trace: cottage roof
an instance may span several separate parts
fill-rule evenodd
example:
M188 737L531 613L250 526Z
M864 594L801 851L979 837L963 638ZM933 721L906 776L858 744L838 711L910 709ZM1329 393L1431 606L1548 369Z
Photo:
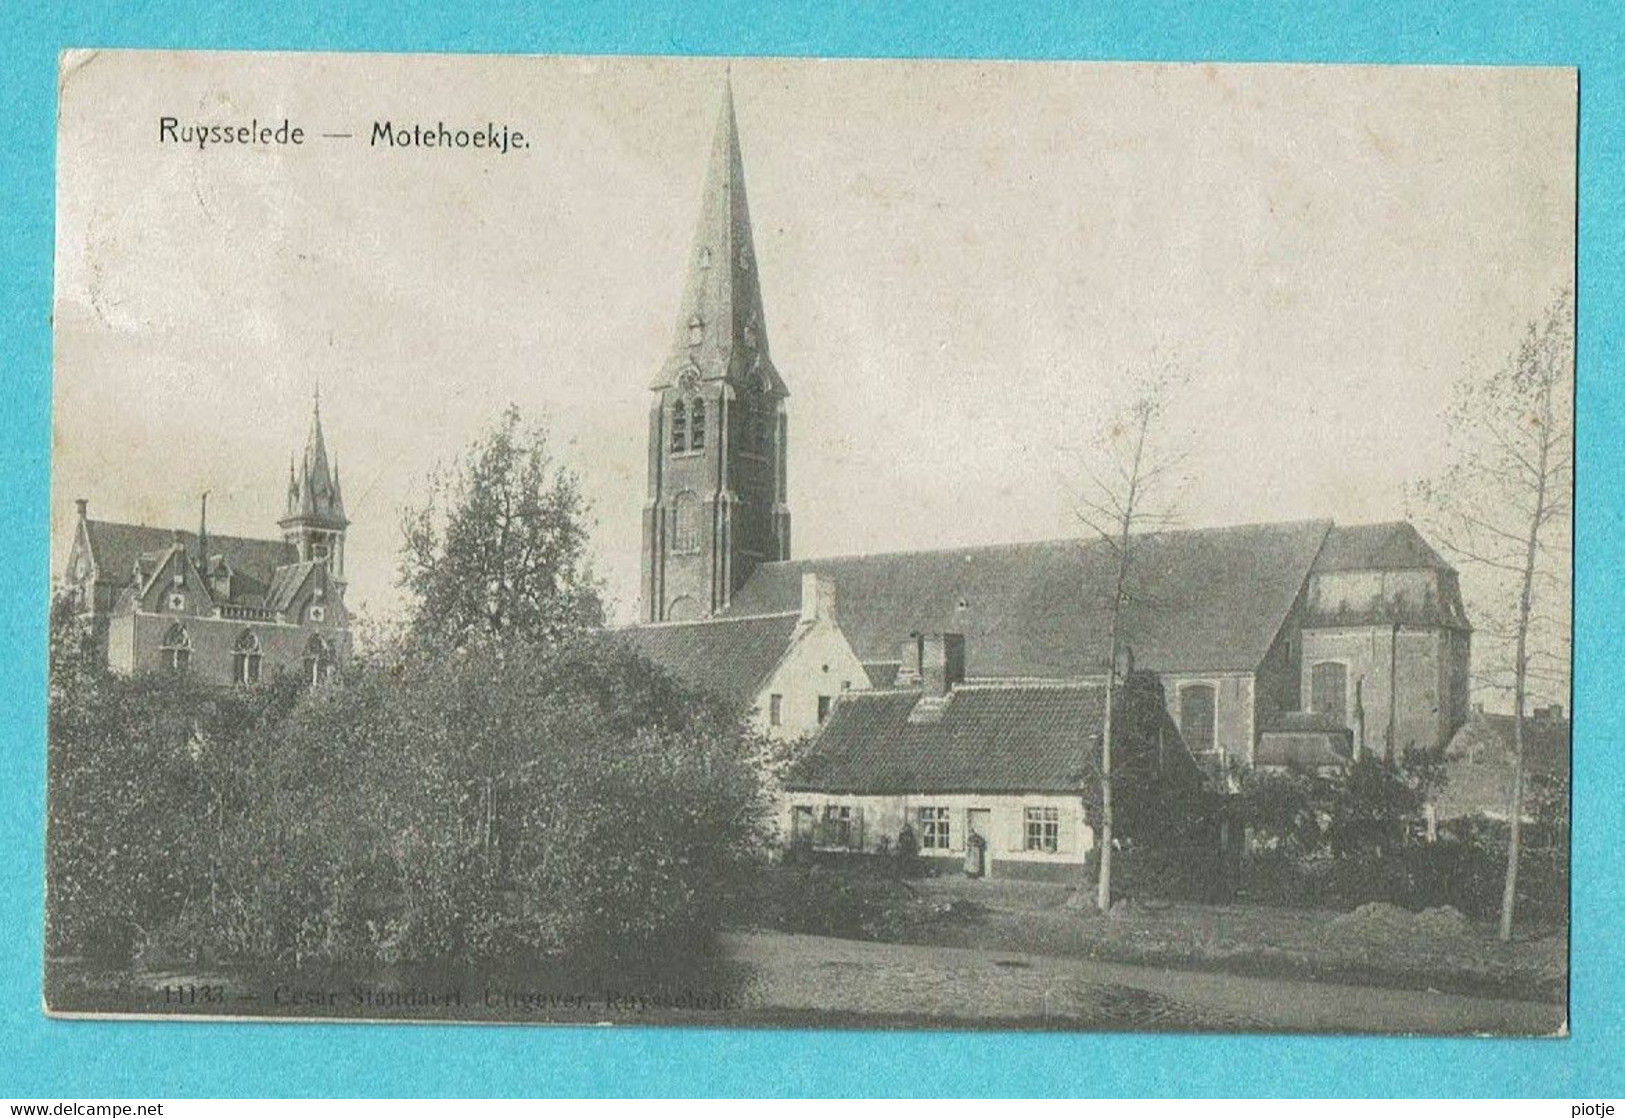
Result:
M629 626L608 632L685 683L746 707L753 705L763 685L789 648L801 617L797 611L770 615Z
M768 563L758 567L734 599L727 616L775 613L797 607L803 573L813 572L833 580L839 593L842 628L864 662L889 661L912 632L957 632L966 635L967 673L974 677L1077 678L1104 670L1110 594L1115 568L1111 548L1101 541L1065 540ZM1263 660L1302 589L1331 526L1326 520L1144 534L1138 539L1126 638L1137 666L1158 671L1254 671Z
M813 746L786 777L786 788L837 793L881 794L1070 792L1082 788L1096 778L1104 705L1103 685L1057 681L1044 683L987 683L956 686L946 700L912 689L845 693L839 698ZM1162 706L1160 688L1137 688L1119 707L1123 771L1142 763L1161 745L1166 749L1165 763L1190 770L1192 764ZM921 707L929 707L929 717L919 717Z

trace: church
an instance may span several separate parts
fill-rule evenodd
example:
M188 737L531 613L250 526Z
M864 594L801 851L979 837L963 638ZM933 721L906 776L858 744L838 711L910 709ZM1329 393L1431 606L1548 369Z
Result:
M336 461L329 462L318 401L314 404L304 453L297 465L290 463L280 536L251 538L209 533L205 494L196 532L91 518L88 499L77 499L77 521L63 588L89 623L99 656L116 672L185 671L217 685L252 684L278 671L293 671L312 683L328 680L346 660L350 649L349 616L345 608L344 545L348 525Z
M925 849L958 856L968 835L980 834L1010 861L1081 858L1090 840L1075 795L1087 767L1063 753L1099 732L1114 559L1105 544L1079 539L808 559L793 558L788 487L788 383L771 352L753 240L737 121L729 88L717 124L674 339L650 386L639 618L629 638L677 675L701 682L720 659L736 664L734 691L768 732L778 731L790 687L799 687L816 740L810 759L789 777L789 833L864 850L905 822L930 836ZM1363 751L1398 757L1409 746L1443 746L1467 718L1471 631L1453 567L1407 521L1352 526L1309 520L1151 533L1135 537L1136 598L1155 604L1125 614L1122 649L1136 671L1160 684L1161 707L1183 750L1221 789L1252 766L1318 771L1340 768ZM827 656L806 658L794 686L777 670L795 617L822 617ZM783 639L759 642L767 618L783 618ZM1134 730L1163 742L1162 727L1147 724ZM882 822L861 838L863 813Z

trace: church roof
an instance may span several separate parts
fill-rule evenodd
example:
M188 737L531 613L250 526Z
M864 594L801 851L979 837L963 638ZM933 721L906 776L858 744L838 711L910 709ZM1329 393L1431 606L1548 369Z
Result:
M98 581L122 586L130 582L138 560L164 557L177 542L193 557L198 553L196 533L110 521L86 519L85 523L90 549L98 569ZM207 535L210 557L221 557L234 571L234 597L236 579L248 579L262 590L271 584L277 568L298 561L297 548L285 541L211 534ZM252 589L248 580L242 587Z
M799 611L743 618L649 624L613 629L610 633L687 685L718 695L746 709L753 706L762 686L788 649L800 619Z
M716 128L673 350L650 386L657 389L673 385L690 369L699 380L727 379L735 383L755 385L782 396L788 392L770 358L731 85L728 85Z
M733 599L727 617L779 612L797 606L803 573L814 572L835 582L841 627L863 662L892 660L911 633L956 632L966 636L967 672L972 677L1066 678L1091 675L1105 669L1110 593L1116 571L1111 548L1101 541L1064 540L769 563L758 567ZM1146 534L1136 539L1132 603L1125 617L1125 639L1137 666L1158 671L1254 671L1268 652L1301 591L1331 526L1326 520Z
M1449 571L1453 569L1408 521L1394 521L1374 524L1332 527L1315 566L1316 572L1368 570L1427 569Z

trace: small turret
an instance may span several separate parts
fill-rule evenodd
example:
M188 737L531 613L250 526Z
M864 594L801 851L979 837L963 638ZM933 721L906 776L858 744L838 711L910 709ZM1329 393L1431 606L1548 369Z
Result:
M298 548L301 561L324 561L336 576L342 577L344 533L348 525L335 466L330 465L322 426L319 391L315 398L304 454L297 467L291 459L285 516L278 522L287 540Z

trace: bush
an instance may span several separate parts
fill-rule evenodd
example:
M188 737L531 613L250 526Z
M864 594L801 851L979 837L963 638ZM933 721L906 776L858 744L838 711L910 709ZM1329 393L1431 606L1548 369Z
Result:
M689 951L719 924L730 874L759 848L767 816L754 758L760 746L731 711L679 687L647 662L604 640L586 638L549 648L506 646L358 666L338 685L308 691L284 680L249 690L209 689L183 677L117 678L89 673L53 680L50 872L52 953L291 962L483 961L537 953L606 955Z

